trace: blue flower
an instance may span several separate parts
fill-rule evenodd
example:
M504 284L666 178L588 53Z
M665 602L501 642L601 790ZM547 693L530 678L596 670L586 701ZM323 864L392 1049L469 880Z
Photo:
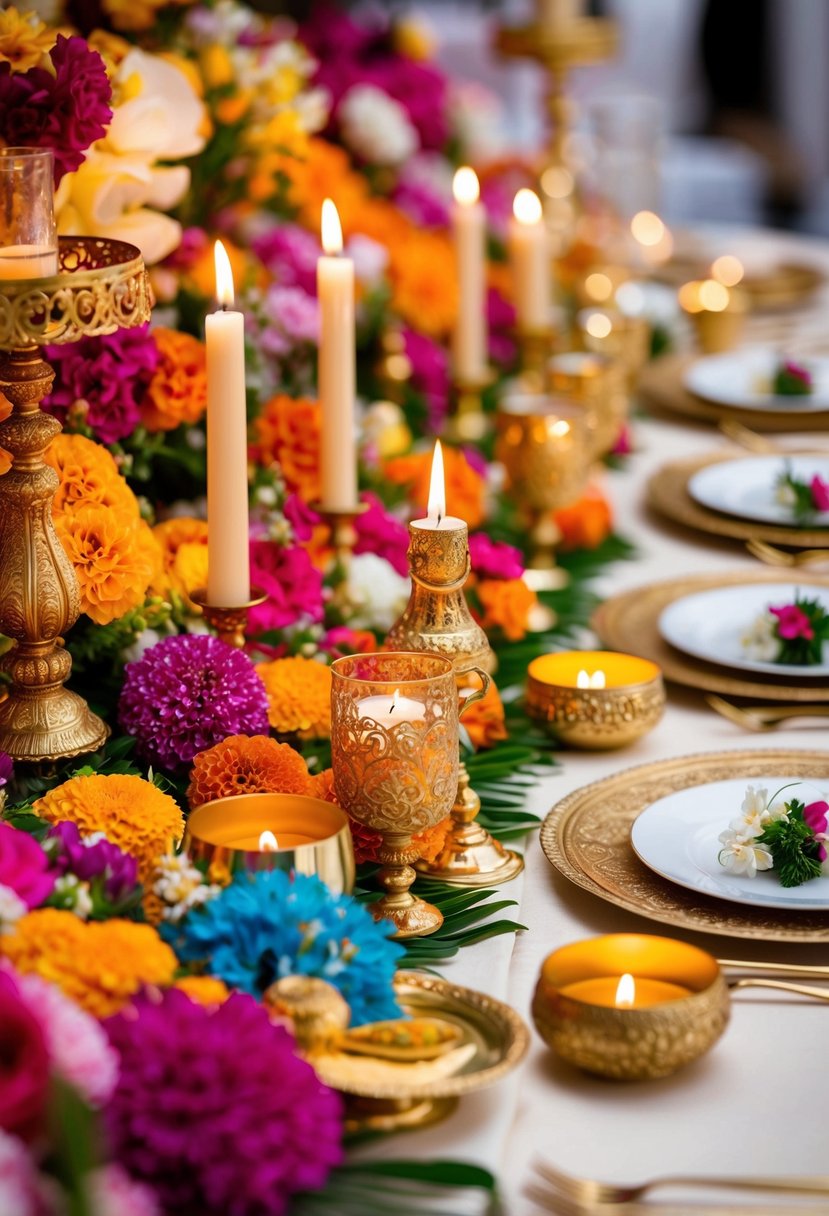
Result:
M351 1025L401 1016L391 987L397 963L405 948L389 938L394 926L374 919L363 905L348 895L335 896L318 877L274 871L239 876L220 895L187 917L181 925L164 930L183 962L199 962L231 986L258 997L273 981L291 974L311 975L328 981L339 990L351 1008Z

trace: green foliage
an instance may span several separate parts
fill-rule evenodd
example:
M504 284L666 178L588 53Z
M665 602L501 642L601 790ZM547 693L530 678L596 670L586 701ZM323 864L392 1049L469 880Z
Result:
M486 1212L493 1216L498 1209L495 1178L488 1171L468 1163L444 1160L428 1161L397 1161L366 1162L343 1166L333 1172L324 1191L297 1196L291 1204L291 1216L401 1216L454 1216L469 1199L463 1192L474 1192L477 1210L482 1210L482 1202L486 1202Z
M792 472L791 466L787 461L784 472L780 476L777 483L778 487L784 487L793 493L792 513L799 520L805 520L814 515L816 511L811 488L808 482L797 479Z
M812 637L799 636L790 638L780 637L780 622L776 626L776 634L781 643L776 662L801 666L815 665L822 662L824 641L829 640L829 617L818 597L806 598L797 593L794 600L795 607L806 616L811 627Z
M773 867L783 888L795 887L821 874L821 864L818 854L818 846L811 829L804 819L805 804L794 797L787 805L787 816L774 820L767 824L757 842L767 846L773 857Z

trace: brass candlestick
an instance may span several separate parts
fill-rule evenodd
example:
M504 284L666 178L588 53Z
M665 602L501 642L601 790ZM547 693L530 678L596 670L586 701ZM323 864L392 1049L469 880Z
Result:
M528 392L541 392L546 385L547 364L553 352L555 331L552 325L533 329L519 328L517 334L521 361L522 383Z
M355 606L350 581L350 570L353 553L357 540L355 521L368 510L368 503L359 502L349 508L337 508L318 503L312 504L312 509L318 513L329 528L334 555L332 566L334 577L334 588L332 601L347 617L351 615Z
M491 369L487 368L476 378L455 377L453 388L454 411L447 420L445 430L447 437L456 442L479 442L486 434L488 427L486 415L483 409L483 392L495 381Z
M233 607L223 607L207 603L207 593L205 589L199 589L189 597L201 608L205 621L221 640L236 648L243 649L246 643L246 632L250 610L265 602L267 594L259 588L251 588L250 599L244 604Z
M39 409L53 384L54 372L40 354L40 346L107 334L148 321L151 307L150 288L140 251L123 242L94 238L63 237L59 246L59 273L46 278L0 280L0 390L13 403L13 412L0 426L0 445L13 454L14 466L0 480L0 631L17 643L0 661L0 669L12 679L7 698L0 703L0 749L21 762L55 761L98 749L109 731L83 699L63 686L71 671L71 659L61 640L80 614L80 594L74 570L59 541L52 522L52 501L59 482L56 473L44 463L43 453L61 429L59 421Z

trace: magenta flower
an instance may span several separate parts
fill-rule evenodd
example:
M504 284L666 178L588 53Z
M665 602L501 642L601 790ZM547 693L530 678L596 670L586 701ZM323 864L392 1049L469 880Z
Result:
M355 554L372 553L386 560L402 576L408 575L408 561L406 555L408 544L408 529L402 522L388 512L379 498L370 491L361 495L362 501L369 503L369 509L354 521L358 539L354 550Z
M267 601L251 610L249 618L251 633L275 630L297 623L301 619L320 621L323 615L322 573L314 567L306 550L299 547L283 547L271 541L255 540L250 545L252 585L259 587L268 595Z
M0 752L0 789L9 783L13 778L14 770L12 758L4 752Z
M168 990L158 1002L142 1001L105 1023L111 1042L120 1055L121 1077L104 1115L114 1155L132 1177L153 1187L165 1212L197 1212L204 1216L284 1216L296 1191L320 1189L342 1157L341 1099L318 1080L311 1066L295 1054L293 1040L285 1028L271 1024L266 1009L248 995L237 993L212 1010L192 1002L179 990Z
M0 1129L29 1141L39 1132L48 1096L50 1063L46 1041L38 1020L28 1007L9 973L0 972L0 1096Z
M808 640L813 640L815 636L812 624L807 614L795 604L789 604L776 607L770 606L769 612L778 618L777 632L780 639L789 640L800 638Z
M489 287L487 295L487 320L489 335L489 354L494 363L507 368L514 363L517 353L517 346L514 336L516 321L515 307L495 287Z
M816 511L829 511L829 481L823 479L816 473L811 481L809 486L812 498L812 502Z
M405 327L402 331L405 353L411 364L411 382L414 389L425 396L428 413L428 428L430 432L440 432L449 408L450 379L448 354L445 348L424 334Z
M398 185L393 197L395 204L420 228L444 228L449 226L449 208L446 201L432 188L424 182L413 178L404 178Z
M476 533L469 536L469 549L473 572L483 578L505 579L509 580L521 578L524 572L524 568L520 551L507 543L492 541L485 533Z
M268 353L280 357L289 353L294 346L300 343L316 343L319 338L320 319L318 302L315 295L310 294L300 287L275 284L268 291L265 298L264 307L268 322L261 334L260 341L262 348Z
M295 492L286 497L283 507L283 514L290 524L296 539L301 542L306 542L310 540L314 529L321 521L321 517Z
M278 283L284 286L294 286L311 296L316 295L316 272L317 262L322 250L317 237L295 224L280 224L253 240L252 245L253 250L270 272Z
M84 840L76 824L69 820L58 822L51 827L47 835L47 841L53 841L53 867L59 875L72 874L82 882L93 883L99 878L107 899L111 904L116 904L134 892L138 882L137 862L134 857L106 839Z
M50 1205L48 1197L53 1188L41 1179L37 1173L33 1157L19 1138L0 1131L0 1199L3 1203L3 1211L16 1216L45 1216Z
M25 832L17 830L7 823L0 823L0 885L11 889L29 909L38 907L48 898L54 887L55 875L48 872L48 857L36 840Z
M633 450L633 443L631 433L631 428L625 423L621 429L612 449L613 456L625 456L631 454Z
M827 858L826 842L829 837L829 804L825 801L817 801L805 806L803 814L804 820L812 831L818 844L818 857L821 862L825 862Z

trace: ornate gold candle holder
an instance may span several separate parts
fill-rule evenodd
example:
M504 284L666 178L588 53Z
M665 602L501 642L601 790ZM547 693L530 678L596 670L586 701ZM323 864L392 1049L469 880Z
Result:
M317 876L336 894L351 893L356 876L353 843L347 815L337 806L316 798L290 794L256 793L230 796L204 804L191 812L187 821L183 846L193 861L207 864L209 877L214 881L225 881L238 872L278 869Z
M450 813L458 786L458 692L453 666L449 660L432 654L390 652L341 658L332 663L332 761L336 796L352 817L381 834L379 881L386 893L370 907L375 918L392 920L400 939L434 932L444 921L439 910L409 892L416 875L411 863L419 854L411 836L436 825Z
M638 378L650 356L651 326L645 317L628 315L611 308L585 308L576 313L574 334L576 344L580 349L617 360L624 370L628 390L632 393L635 389Z
M485 368L477 379L455 377L453 387L453 412L446 420L445 432L447 437L456 442L475 442L480 440L487 434L488 422L483 407L483 393L493 383L494 377L491 369Z
M590 459L599 459L612 450L628 418L630 398L625 386L622 368L617 361L606 356L589 352L569 351L551 356L547 365L548 389L554 395L570 399L584 410L586 423L589 433Z
M567 586L567 575L556 566L555 548L562 537L551 513L578 499L585 486L589 465L589 431L582 409L563 398L530 394L515 394L502 399L496 418L496 458L506 467L508 491L525 517L532 549L524 580L536 590L550 590Z
M696 947L663 937L619 933L573 944L552 952L543 963L531 1010L539 1034L558 1056L586 1071L617 1080L650 1080L670 1075L708 1051L724 1031L731 1013L728 989L716 959Z
M520 356L522 382L528 391L542 392L545 386L547 363L554 349L555 331L553 326L540 329L519 329L517 333Z
M560 741L570 746L587 750L609 750L629 745L652 729L662 717L665 705L665 691L660 669L655 663L638 657L603 651L555 652L535 658L529 665L526 700L528 714L552 727Z
M355 521L368 510L368 503L358 502L353 507L345 508L330 507L321 503L313 503L311 508L320 515L330 531L331 543L334 555L332 565L334 580L333 602L343 611L344 615L349 615L354 606L350 578L351 561L357 540Z
M107 728L78 695L63 687L71 672L71 659L61 640L81 612L79 590L74 570L59 541L52 522L52 501L59 482L56 473L43 462L44 451L62 428L56 418L42 412L39 404L50 392L55 373L39 353L42 345L69 342L143 324L149 317L152 298L140 250L122 242L93 238L63 237L59 244L59 274L44 278L0 280L0 390L13 404L13 412L0 426L0 446L11 452L15 464L0 480L0 632L16 640L16 646L0 660L0 669L12 679L8 695L0 704L0 749L21 762L53 761L96 750L106 740Z
M267 596L260 588L251 588L251 597L247 603L234 607L223 607L207 604L206 599L207 592L204 588L191 593L190 599L200 607L206 623L213 629L221 640L234 647L241 649L246 645L246 634L250 610L266 602Z
M729 288L716 279L687 282L679 291L679 304L692 321L700 350L707 354L720 353L733 349L741 343L744 333L748 302L745 292L733 287Z

